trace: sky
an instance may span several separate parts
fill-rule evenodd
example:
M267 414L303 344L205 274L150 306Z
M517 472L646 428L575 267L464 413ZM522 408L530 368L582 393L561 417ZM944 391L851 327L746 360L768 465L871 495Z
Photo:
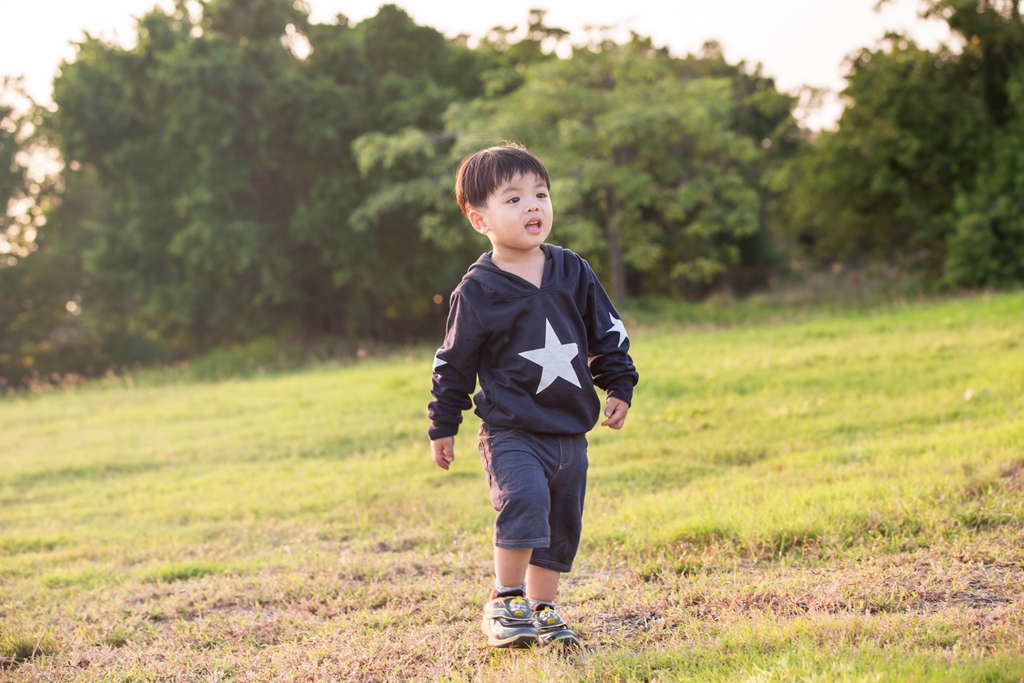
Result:
M629 30L648 37L678 56L698 51L707 40L719 41L729 62L761 63L765 74L774 78L778 89L795 94L803 86L824 88L835 94L843 88L844 58L859 48L873 46L889 31L904 31L927 49L949 39L944 22L919 18L923 0L889 0L880 11L874 11L877 0L592 0L505 0L497 4L471 0L395 0L417 23L433 27L449 37L463 34L478 38L495 26L524 27L531 7L546 9L546 24L569 31L572 42L584 42L587 26L615 26L627 37ZM156 6L171 7L171 0L0 0L0 76L22 76L29 93L38 101L49 103L53 78L61 61L74 59L73 42L83 39L84 32L130 45L134 39L134 19ZM377 13L381 0L307 0L313 21L331 24L340 12L356 23ZM833 127L842 107L834 95L803 121L813 129Z

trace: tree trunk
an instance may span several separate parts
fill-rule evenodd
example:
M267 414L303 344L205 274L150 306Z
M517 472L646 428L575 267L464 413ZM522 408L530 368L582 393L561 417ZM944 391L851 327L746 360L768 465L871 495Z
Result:
M626 272L624 256L616 220L618 212L618 199L613 187L609 186L605 188L605 232L608 248L610 279L610 295L614 303L621 305L627 297Z

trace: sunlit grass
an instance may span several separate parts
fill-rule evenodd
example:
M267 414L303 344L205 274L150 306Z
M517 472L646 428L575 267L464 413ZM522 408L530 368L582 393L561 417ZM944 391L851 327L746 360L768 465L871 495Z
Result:
M563 612L585 633L590 649L572 661L544 652L492 653L483 647L476 623L489 578L489 545L492 516L475 445L476 420L468 415L451 473L432 467L424 438L431 348L345 365L214 382L176 381L172 375L115 378L61 392L0 399L0 666L8 680L509 680L516 676L572 680L1018 680L1024 672L1024 294L859 309L801 310L795 322L740 311L723 327L655 320L643 313L633 320L633 352L642 377L625 431L593 431L584 548L562 592Z

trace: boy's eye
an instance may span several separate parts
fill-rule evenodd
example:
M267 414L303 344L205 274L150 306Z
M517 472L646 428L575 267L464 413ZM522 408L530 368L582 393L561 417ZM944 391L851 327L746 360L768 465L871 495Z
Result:
M537 197L543 199L548 197L548 193L544 192L541 192L537 194Z
M512 197L507 200L507 203L514 204L514 203L518 203L521 199L518 197Z

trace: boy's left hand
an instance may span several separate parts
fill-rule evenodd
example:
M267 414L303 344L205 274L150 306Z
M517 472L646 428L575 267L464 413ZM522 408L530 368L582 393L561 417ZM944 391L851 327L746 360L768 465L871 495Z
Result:
M604 413L607 419L600 424L617 430L623 427L630 405L620 399L608 396Z

